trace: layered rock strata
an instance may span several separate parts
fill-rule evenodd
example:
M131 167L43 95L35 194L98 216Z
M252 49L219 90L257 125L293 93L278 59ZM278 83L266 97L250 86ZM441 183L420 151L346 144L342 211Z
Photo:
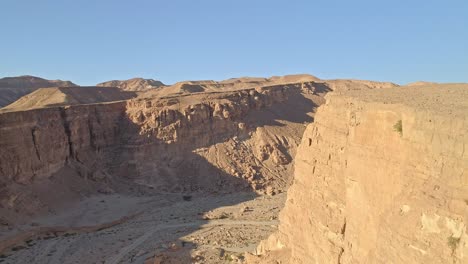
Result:
M315 122L307 127L296 155L294 181L288 192L287 202L281 213L279 231L261 244L258 250L264 257L263 262L268 263L268 255L273 255L276 249L290 254L282 259L287 263L466 263L468 259L468 237L466 227L468 223L468 152L464 150L468 147L468 85L431 85L415 88L406 87L366 91L350 91L328 94L326 103L320 107L315 117Z
M222 92L201 93L193 95L138 99L107 103L46 108L32 110L0 113L0 187L2 191L1 203L4 208L14 209L17 204L27 200L18 188L12 190L11 186L21 185L25 186L52 176L59 179L61 169L66 167L76 172L84 178L104 182L119 178L125 178L161 191L186 192L205 190L220 192L253 189L260 192L274 193L285 189L289 178L292 158L305 128L304 123L311 121L314 108L322 102L323 89L310 82Z

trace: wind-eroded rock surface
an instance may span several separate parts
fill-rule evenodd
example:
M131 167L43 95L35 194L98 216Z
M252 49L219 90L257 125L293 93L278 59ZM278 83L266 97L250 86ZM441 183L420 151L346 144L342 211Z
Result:
M280 215L279 231L261 244L258 249L263 258L252 257L252 262L275 263L281 259L286 263L468 263L468 237L466 227L468 223L468 126L468 84L453 84L371 90L353 90L328 94L326 103L320 107L315 117L315 122L307 127L296 155L294 181L288 192L287 202Z

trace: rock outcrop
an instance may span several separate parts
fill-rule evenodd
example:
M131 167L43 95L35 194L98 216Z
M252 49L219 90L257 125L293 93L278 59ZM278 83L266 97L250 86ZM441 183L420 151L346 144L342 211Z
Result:
M120 130L119 125L124 115L126 101L101 105L85 105L69 107L57 107L14 112L0 113L0 186L6 187L13 183L28 184L34 180L49 177L69 162L73 164L78 163L85 164L91 168L99 167L96 163L100 161L100 149L118 144L118 137Z
M246 187L250 184L255 190L264 191L267 185L282 192L287 185L290 173L292 156L300 140L300 135L304 128L303 122L311 122L312 111L323 101L320 90L316 90L313 83L301 83L296 84L270 86L234 91L203 93L183 96L176 95L159 98L130 100L127 109L127 115L132 121L140 136L132 138L132 148L127 149L128 156L123 159L135 160L135 170L131 174L138 176L140 182L156 186L160 185L176 190L192 191L204 186L214 190L232 190L225 181L231 175L239 179L231 184Z
M320 107L315 117L315 122L307 127L296 155L294 181L288 192L287 202L281 213L279 231L261 244L258 250L266 264L269 255L274 256L275 249L290 254L282 257L286 263L468 263L468 237L466 227L468 223L468 152L464 150L468 145L468 101L468 85L455 84L421 86L416 89L410 87L370 90L353 90L328 94L326 103Z

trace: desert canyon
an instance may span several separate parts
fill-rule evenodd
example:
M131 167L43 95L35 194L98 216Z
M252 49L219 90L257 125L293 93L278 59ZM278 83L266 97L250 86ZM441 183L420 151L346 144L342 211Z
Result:
M468 263L468 143L468 84L460 83L445 84L418 82L402 86L388 82L340 79L328 81L308 74L261 78L247 77L216 81L183 81L170 85L151 79L114 80L90 86L80 86L70 81L48 80L31 76L9 77L0 80L0 263L146 263L300 263Z

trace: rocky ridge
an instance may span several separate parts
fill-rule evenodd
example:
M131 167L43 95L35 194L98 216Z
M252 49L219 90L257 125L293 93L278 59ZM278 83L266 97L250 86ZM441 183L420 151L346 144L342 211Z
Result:
M245 89L255 87L279 85L306 82L318 82L321 80L314 76L306 74L300 74L296 75L274 76L269 78L253 77L249 77L233 78L221 81L206 80L198 81L183 81L155 90L150 90L140 95L141 98L166 96L172 94L186 94L204 92L210 92L229 91Z
M153 79L133 78L132 79L124 80L114 80L100 83L95 86L102 87L117 87L122 90L127 91L142 91L150 89L154 89L159 88L164 86L166 85L161 82Z

